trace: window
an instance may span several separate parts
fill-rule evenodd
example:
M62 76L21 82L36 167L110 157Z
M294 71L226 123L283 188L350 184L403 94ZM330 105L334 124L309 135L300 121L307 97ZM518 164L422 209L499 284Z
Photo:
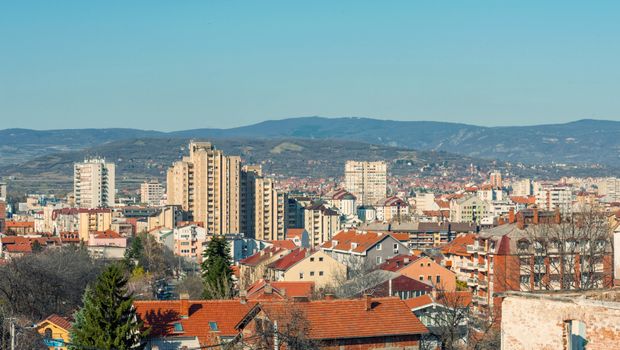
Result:
M314 262L314 257L311 257L310 260L310 262Z
M319 276L323 276L324 274L324 272L323 271L319 271Z
M568 320L564 322L565 324L565 337L568 350L585 350L587 341L586 340L586 326L584 322L576 320Z
M45 331L45 336L44 334L45 339L51 339L52 337L52 329L48 328L46 328Z
M315 272L314 271L310 271L310 276L314 276L315 274Z
M209 322L209 326L211 330L212 331L216 331L220 330L218 328L217 322L211 321Z
M183 327L181 323L176 322L176 323L173 324L174 330L174 332L182 332L184 331Z
M420 275L419 278L420 281L423 281L424 280L424 276L422 275Z
M398 249L399 247L397 243L394 243L393 246L394 253L398 253L399 249Z
M430 275L427 276L428 281L432 281L432 276Z
M323 261L323 257L319 257L319 262L322 262Z
M376 250L382 250L382 244L380 243L379 242L376 246Z
M376 262L377 264L381 264L382 260L382 258L378 256L377 258L376 256Z
M437 275L436 278L436 283L439 284L440 282L440 275Z
M299 273L299 279L303 279L304 277L303 271L302 273Z

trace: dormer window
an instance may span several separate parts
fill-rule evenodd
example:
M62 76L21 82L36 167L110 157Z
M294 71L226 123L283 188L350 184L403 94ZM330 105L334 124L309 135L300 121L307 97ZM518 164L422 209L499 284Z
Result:
M376 250L382 250L382 244L380 243L379 242L376 246Z

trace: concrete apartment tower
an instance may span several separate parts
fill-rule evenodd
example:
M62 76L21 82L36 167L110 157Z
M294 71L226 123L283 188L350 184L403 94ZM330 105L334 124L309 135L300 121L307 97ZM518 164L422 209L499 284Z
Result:
M115 164L107 162L101 158L92 158L82 161L84 162L74 164L74 185L75 205L81 208L99 208L113 206L115 202Z
M225 156L221 150L217 150L210 142L201 142L191 141L189 145L189 155L174 163L167 173L167 200L169 205L180 205L183 209L192 213L194 221L202 222L208 234L223 234L240 232L240 156Z
M286 218L285 211L287 200L285 193L276 189L274 180L262 176L262 171L260 166L253 166L247 165L242 168L242 178L241 182L242 192L241 198L242 226L242 230L246 236L262 240L281 240L285 239L286 229Z
M161 206L164 198L165 191L163 186L158 181L154 181L146 182L141 184L140 190L141 198L141 202L149 206Z
M358 205L373 205L387 197L387 166L385 162L381 161L376 162L356 161L347 161L345 165L345 189L356 197Z

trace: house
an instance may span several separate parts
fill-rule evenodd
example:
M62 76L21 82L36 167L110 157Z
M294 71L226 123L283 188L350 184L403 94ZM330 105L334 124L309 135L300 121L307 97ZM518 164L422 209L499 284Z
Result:
M393 296L402 299L406 299L418 297L432 292L434 289L431 285L403 275L399 275L396 273L391 272L383 275L387 278L369 289L365 292L370 294L374 297L388 297ZM363 295L359 294L357 295L360 297Z
M267 265L283 257L288 254L291 250L275 246L270 246L252 255L239 261L239 285L241 289L245 289L253 283L258 280L266 277L267 271Z
M87 247L92 256L96 258L113 259L123 259L124 257L127 245L127 238L112 230L108 230L104 231L98 231L90 232Z
M477 225L470 223L463 223L444 221L442 222L422 222L384 223L371 223L363 226L361 229L371 231L395 235L400 234L408 236L407 244L410 249L428 249L440 247L452 241L459 233L471 233L477 231Z
M441 348L440 337L446 327L456 328L460 345L466 345L469 330L470 316L469 310L471 306L472 296L471 292L453 292L451 293L429 293L416 298L405 300L406 304L416 316L429 330L429 334L425 336L425 344L429 349Z
M14 235L26 235L31 234L35 232L35 221L5 221L4 226L6 233Z
M55 314L53 314L35 325L37 331L43 338L45 345L48 346L49 350L68 350L66 343L70 342L70 332L72 325L68 319Z
M388 259L398 255L405 255L409 253L409 249L397 239L390 235L376 232L351 230L342 231L335 235L332 240L325 243L321 248L325 252L330 255L338 261L348 266L363 264L370 266L380 265Z
M295 298L311 298L314 292L315 283L308 281L301 282L279 281L271 281L263 279L260 279L250 286L245 292L244 297L248 300L281 300Z
M187 295L182 294L180 300L156 301L133 301L138 315L144 323L145 328L149 330L146 349L155 349L155 345L159 350L176 349L183 349L184 346L191 349L209 347L230 341L239 333L235 327L251 309L253 305L242 300L189 300Z
M275 281L310 281L314 283L317 288L323 288L333 284L337 280L341 278L345 278L347 273L347 268L345 264L339 262L323 251L298 248L279 259L269 264L267 268L269 278Z
M468 251L467 247L473 245L477 238L477 234L462 234L457 236L454 240L441 248L441 252L444 256L445 266L456 274L457 280L467 282L467 279L472 277L472 275L478 268L478 261L474 261L474 256L472 252Z
M376 213L376 219L380 221L389 222L400 222L401 220L406 221L409 215L409 207L407 203L397 196L394 196L383 199L379 204L375 205Z
M419 349L421 336L428 333L427 328L419 321L402 300L393 297L385 298L374 298L367 296L361 299L334 299L313 301L261 302L254 306L236 327L241 334L234 340L238 343L251 346L258 345L277 349L280 341L284 342L290 337L296 341L309 341L317 344L320 349L340 349L338 350L383 348L398 349ZM295 333L296 325L302 326L305 331ZM292 328L291 334L286 334L287 330ZM280 333L285 333L284 337L277 337ZM275 327L280 332L271 332Z
M410 262L399 269L395 270L399 274L424 282L439 290L452 291L456 291L456 276L453 272L442 266L429 257L419 257L418 259L410 260Z
M295 244L296 246L301 247L307 248L310 247L309 236L308 231L302 228L288 228L286 232L286 239L288 240L292 240Z

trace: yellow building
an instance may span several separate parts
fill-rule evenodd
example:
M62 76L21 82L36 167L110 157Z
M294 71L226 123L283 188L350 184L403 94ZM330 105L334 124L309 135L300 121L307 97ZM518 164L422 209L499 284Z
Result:
M112 219L112 213L110 209L80 209L78 213L79 225L79 236L82 241L88 241L90 232L97 231L105 231L111 229Z
M44 339L45 343L49 348L51 350L64 350L68 349L66 343L70 342L70 334L71 324L67 319L57 315L53 314L49 316L49 317L37 324L36 328L38 332Z

